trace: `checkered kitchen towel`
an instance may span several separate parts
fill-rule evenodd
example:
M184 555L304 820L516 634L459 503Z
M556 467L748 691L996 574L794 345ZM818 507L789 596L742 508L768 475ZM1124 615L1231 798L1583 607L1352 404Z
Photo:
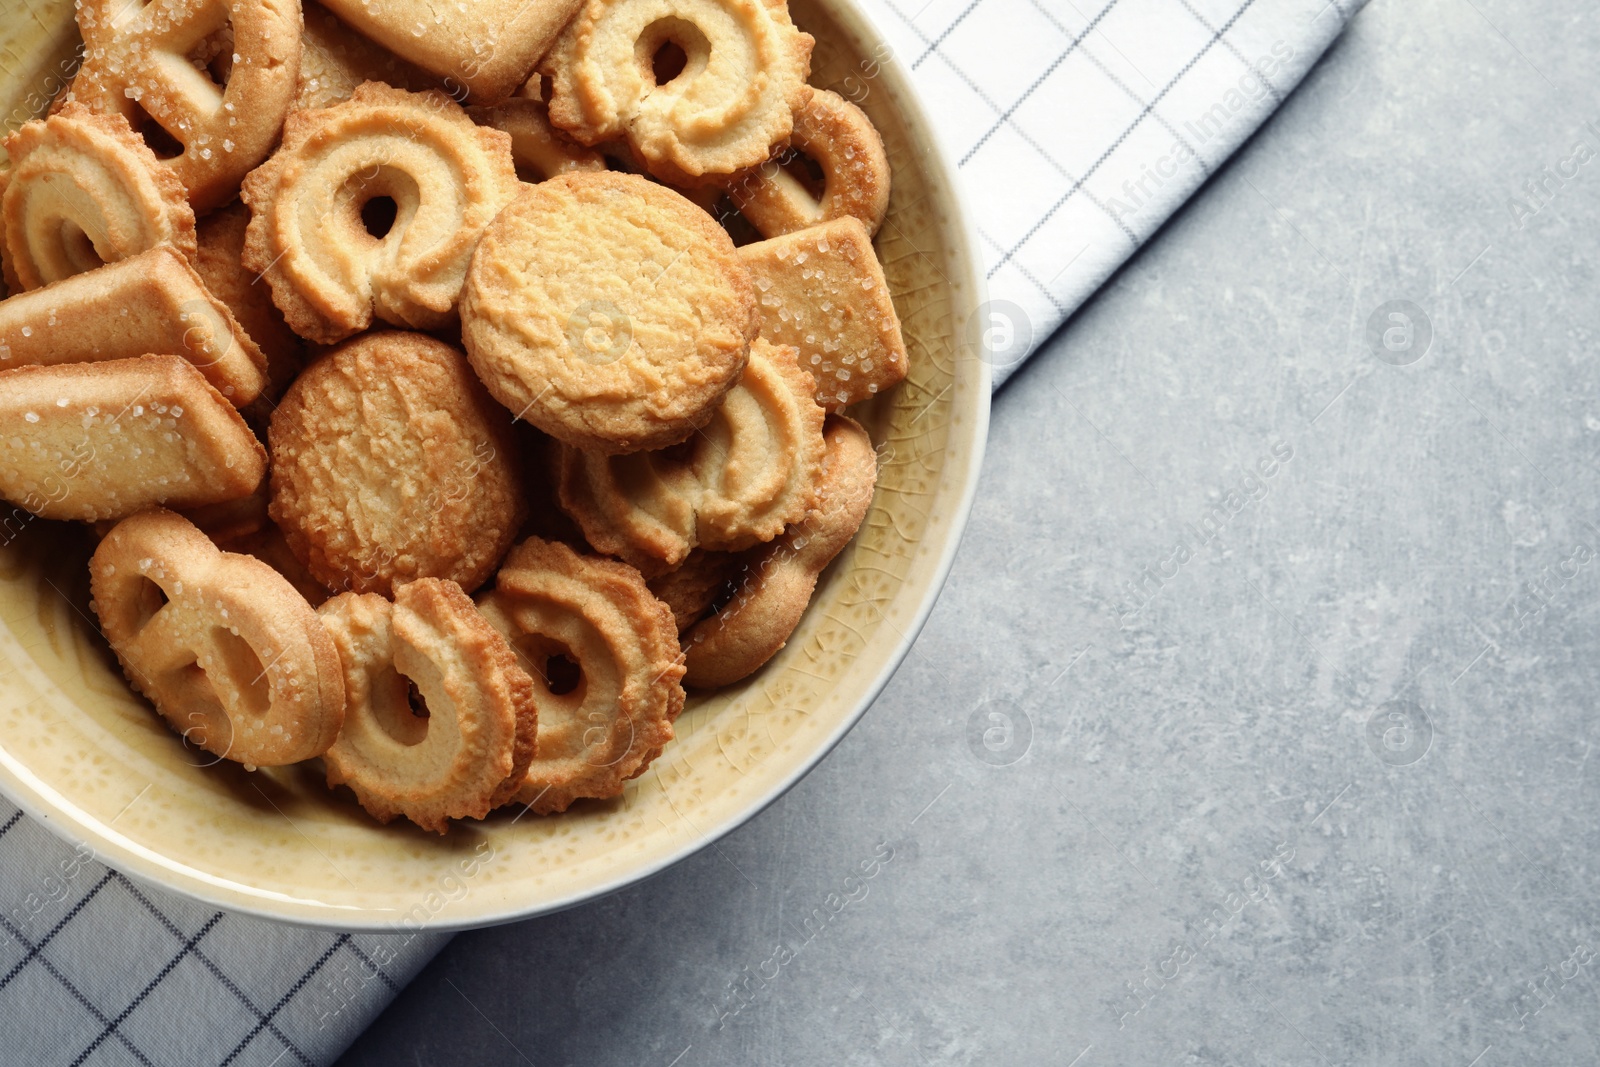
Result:
M863 0L895 53L910 68L956 155L987 257L992 303L974 336L994 366L997 385L1163 223L1166 219L1278 105L1342 28L1359 0ZM0 800L0 1064L312 1065L330 1063L445 941L442 935L339 935L297 929L221 912L138 885L69 846Z
M992 364L996 388L1174 212L1278 106L1366 0L862 0L899 60L910 69L957 162L986 262L991 304L969 326L968 339Z

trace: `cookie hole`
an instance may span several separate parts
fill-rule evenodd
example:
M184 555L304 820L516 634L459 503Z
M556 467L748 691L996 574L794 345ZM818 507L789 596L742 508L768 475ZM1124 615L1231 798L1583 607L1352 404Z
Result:
M567 646L562 643L538 634L529 633L518 636L512 643L521 664L528 673L537 679L552 696L561 697L567 705L581 704L586 691L586 679L582 668Z
M582 672L580 666L569 657L563 654L549 656L545 663L544 677L546 686L553 695L567 695L576 690L582 681Z
M425 720L431 717L425 699L413 681L407 680L408 688L408 705L413 716Z
M384 239L392 230L398 214L398 205L392 197L379 195L369 200L361 207L360 216L367 233L375 239Z
M235 697L228 709L255 716L265 716L271 707L271 691L267 668L246 640L226 629L214 626L210 636L215 655L210 675L214 689L219 681Z
M233 27L230 23L203 38L186 55L186 59L201 73L207 76L219 90L225 89L233 71L233 57L235 49Z
M377 726L388 736L401 745L414 746L426 739L430 722L430 712L425 698L415 683L390 667L373 679L370 698L370 707Z
M134 596L136 626L140 629L149 624L154 617L169 601L165 591L153 580L141 577L139 587Z
M61 247L65 257L75 271L82 273L104 265L104 261L96 249L93 241L80 225L71 220L63 220L60 229L60 237Z
M657 49L652 58L652 68L657 86L668 84L682 74L687 64L687 55L681 45L669 39Z
M821 201L825 190L825 174L820 164L809 156L795 149L791 148L782 155L778 161L780 169L800 184L813 199Z
M143 139L159 160L167 160L175 158L183 154L184 146L137 102L132 102L131 113L128 117L131 126Z
M657 87L665 86L687 75L691 76L704 69L708 61L710 48L708 40L698 26L684 19L669 17L661 19L647 27L636 42L636 57L645 73Z

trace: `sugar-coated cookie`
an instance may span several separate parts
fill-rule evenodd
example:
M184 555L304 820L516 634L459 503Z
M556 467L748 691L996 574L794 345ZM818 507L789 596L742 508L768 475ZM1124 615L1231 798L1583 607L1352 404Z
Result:
M442 78L425 71L352 29L327 9L313 0L302 0L304 26L301 60L292 108L326 108L349 99L361 84L372 80L411 91L445 88Z
M578 798L604 798L621 794L626 781L641 774L673 736L672 723L683 708L682 669L671 610L650 594L638 572L618 562L580 555L565 545L531 538L515 547L497 576L495 589L479 598L482 613L513 645L540 680L537 751L513 799L539 814L563 811Z
M324 756L329 786L348 785L368 812L385 823L402 814L422 828L444 834L452 818L482 818L519 789L533 754L539 718L534 685L505 638L491 626L454 582L425 578L397 588L394 603L376 594L343 593L322 605L318 612L339 651L346 696L345 724L337 740Z
M706 422L742 372L756 327L754 290L730 240L709 216L673 191L631 174L569 173L529 187L489 226L475 254L462 295L462 337L474 367L493 395L514 414L569 445L611 454L657 448L683 440Z
M516 93L582 0L481 0L444 6L435 0L387 0L380 4L365 0L323 0L330 10L368 37L442 79L451 95L490 105Z
M298 0L153 0L139 5L123 0L76 0L76 17L85 44L85 57L65 99L69 102L159 127L163 138L174 142L178 152L161 163L181 180L196 211L203 213L233 199L245 174L268 156L294 95L300 54L302 21Z
M267 455L236 409L182 356L154 355L101 362L28 367L0 372L0 486L0 496L44 518L93 521L126 517L151 506L195 507L250 496L265 476Z
M171 727L190 742L218 756L249 765L276 767L321 755L333 744L344 718L344 687L337 649L313 610L285 579L257 559L220 551L199 529L172 512L156 508L123 520L103 539L90 560L91 606L129 681L152 701Z
M385 593L403 582L424 577L450 578L471 591L487 580L509 547L526 511L510 416L487 395L458 349L426 335L383 330L353 339L317 359L294 382L270 418L269 441L273 458L271 516L314 576L330 589Z
M210 292L188 260L171 245L163 244L130 258L63 279L0 302L0 369L31 365L77 363L133 358L150 353L185 356L233 405L243 407L255 399L266 385L265 356L227 307Z
M726 186L730 199L757 231L769 238L849 215L860 219L871 235L876 233L886 214L890 195L890 170L882 139L862 110L832 91L816 90L807 104L796 112L794 129L787 148L765 163L734 177ZM803 155L816 163L823 174L818 196L782 165Z
M815 378L817 401L833 411L883 392L904 379L909 364L899 321L884 274L864 224L850 215L809 228L741 247L738 253L753 276L758 293L762 337L772 343L797 346L801 365Z

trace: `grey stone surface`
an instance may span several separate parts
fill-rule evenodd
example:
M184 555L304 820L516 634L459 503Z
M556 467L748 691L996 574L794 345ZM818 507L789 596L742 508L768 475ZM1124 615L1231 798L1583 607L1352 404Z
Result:
M554 917L458 937L342 1061L346 1064L822 1064L1591 1065L1600 1060L1600 940L1593 889L1600 782L1593 755L1600 591L1600 376L1594 368L1600 157L1532 201L1523 186L1561 168L1580 139L1600 149L1600 20L1587 0L1375 0L1267 128L999 397L979 502L947 591L911 656L858 728L789 796L727 840L640 887ZM1411 301L1411 350L1401 320L1380 321L1375 355L1367 320L1389 301Z

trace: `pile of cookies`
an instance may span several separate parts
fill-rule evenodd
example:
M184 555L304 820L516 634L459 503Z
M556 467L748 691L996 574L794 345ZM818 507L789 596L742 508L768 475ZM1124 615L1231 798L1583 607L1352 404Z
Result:
M0 497L41 517L93 524L101 539L89 563L93 611L128 680L187 742L252 769L316 759L380 821L402 816L431 831L507 804L551 814L582 798L615 797L663 751L689 688L726 686L759 670L792 635L823 571L864 522L878 472L872 441L843 409L891 388L906 376L906 347L872 239L888 208L889 169L881 140L859 107L807 83L813 39L795 27L782 0L480 0L443 16L424 0L306 0L77 0L86 61L53 110L3 141L10 168L0 172L0 258L10 296L0 304Z

